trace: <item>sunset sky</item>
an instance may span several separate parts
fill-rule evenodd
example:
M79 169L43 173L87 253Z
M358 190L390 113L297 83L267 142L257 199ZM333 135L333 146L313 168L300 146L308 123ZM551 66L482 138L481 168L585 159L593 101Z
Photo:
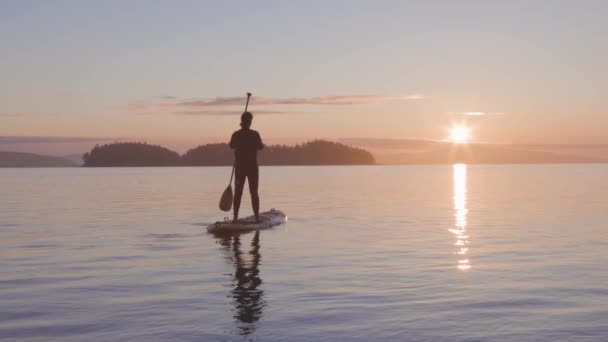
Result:
M316 138L337 139L351 137L446 139L453 124L470 125L472 139L479 142L587 144L608 143L608 1L157 1L2 1L0 12L0 150L23 149L24 144L37 147L59 144L45 149L54 153L83 152L96 143L116 139L142 141L164 145L181 152L200 143L225 141L237 127L247 90L254 93L250 107L255 116L254 125L268 143L291 143Z

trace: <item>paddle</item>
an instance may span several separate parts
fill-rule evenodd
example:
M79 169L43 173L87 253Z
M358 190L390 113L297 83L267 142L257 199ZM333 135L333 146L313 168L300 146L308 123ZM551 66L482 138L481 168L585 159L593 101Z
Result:
M232 206L233 198L233 193L231 185L235 171L236 164L234 162L229 184L223 193L220 200L219 206L220 210L227 212L231 210ZM245 112L247 111L250 98L252 94L248 92L246 101Z

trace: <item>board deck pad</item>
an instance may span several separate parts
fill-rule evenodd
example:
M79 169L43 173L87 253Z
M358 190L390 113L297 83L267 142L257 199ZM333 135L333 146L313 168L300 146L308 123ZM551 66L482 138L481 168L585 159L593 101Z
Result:
M273 209L272 210L260 213L260 222L255 222L255 216L251 216L238 220L238 222L232 222L232 220L226 221L219 221L207 227L208 232L212 233L217 232L225 232L246 231L267 229L286 222L287 218L285 214L279 210Z

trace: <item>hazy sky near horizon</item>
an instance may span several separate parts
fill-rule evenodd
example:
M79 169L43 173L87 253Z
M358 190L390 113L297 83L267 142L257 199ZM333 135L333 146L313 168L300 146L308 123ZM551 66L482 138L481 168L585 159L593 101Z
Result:
M237 128L246 90L255 93L250 108L255 116L254 125L269 142L293 142L316 138L366 137L444 139L451 124L463 122L472 127L475 141L507 143L608 143L608 20L608 1L59 1L5 1L0 1L0 75L0 136L87 138L81 143L90 145L94 139L126 139L158 143L180 150L205 142L224 141Z

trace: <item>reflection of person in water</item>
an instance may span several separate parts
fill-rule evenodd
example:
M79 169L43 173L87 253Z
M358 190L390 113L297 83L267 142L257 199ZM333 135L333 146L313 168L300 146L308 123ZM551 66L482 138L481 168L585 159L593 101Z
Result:
M252 256L250 261L245 259L241 250L241 240L239 235L222 237L219 243L224 246L226 251L233 253L231 258L235 266L235 271L232 286L235 286L231 292L236 311L234 317L241 324L239 328L241 335L248 335L255 331L255 323L263 316L263 309L266 304L264 298L264 291L258 288L262 281L259 275L259 264L261 260L259 231L256 231L251 243L251 249L249 253Z

